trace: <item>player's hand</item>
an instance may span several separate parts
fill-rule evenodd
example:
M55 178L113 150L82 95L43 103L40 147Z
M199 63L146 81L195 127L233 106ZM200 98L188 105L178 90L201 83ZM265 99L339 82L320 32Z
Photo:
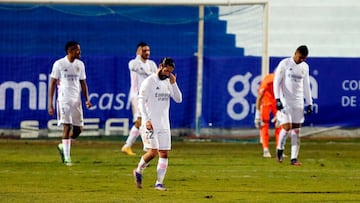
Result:
M276 99L276 106L277 110L282 110L283 109L283 105L280 99Z
M305 110L306 111L306 115L308 115L312 114L313 110L313 106L312 105L308 105Z
M174 84L176 81L176 74L170 73L169 77L170 83L170 84Z
M48 114L51 116L53 116L55 111L54 110L53 106L52 105L48 107Z
M152 139L154 134L153 127L151 121L152 120L150 120L146 121L146 125L145 123L146 127L145 125L146 129L145 133L146 135L146 139Z
M254 124L256 128L260 128L263 124L263 123L260 117L260 111L258 110L256 110L254 122Z
M280 122L278 118L279 113L280 113L282 112L277 112L275 116L272 118L271 122L274 123L274 124L276 128L280 127Z
M91 105L90 101L87 101L85 102L87 109L91 108L92 104Z
M151 120L147 120L149 121L146 121L145 125L147 126L145 126L147 130L153 130L153 126L152 125Z

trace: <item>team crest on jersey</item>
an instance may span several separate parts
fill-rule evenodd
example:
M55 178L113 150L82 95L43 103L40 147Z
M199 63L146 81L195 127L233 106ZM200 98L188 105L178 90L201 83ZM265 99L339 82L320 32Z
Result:
M80 70L80 68L78 67L76 67L76 72L79 72Z

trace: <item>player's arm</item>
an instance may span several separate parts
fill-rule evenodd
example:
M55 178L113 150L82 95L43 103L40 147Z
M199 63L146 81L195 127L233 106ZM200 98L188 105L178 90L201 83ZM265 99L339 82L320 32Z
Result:
M86 81L87 80L80 80L81 87L83 95L85 99L85 103L87 108L90 108L92 105L90 101L89 100L88 87Z
M309 73L307 70L307 75L306 73L303 81L304 93L306 108L306 112L307 114L311 114L313 110L312 105L313 107L313 101L312 99L310 85Z
M139 88L137 84L137 74L135 72L131 71L130 72L130 90L132 95L130 96L136 96L139 90Z
M50 81L50 85L48 95L48 114L51 116L53 116L55 111L54 109L53 102L54 102L53 99L54 98L55 90L57 83L58 80L52 77L51 77Z
M263 90L260 90L258 93L258 95L256 101L256 110L259 111L260 111L260 107L263 97Z
M145 106L148 99L148 93L150 85L149 77L142 82L138 96L138 106L141 117L141 122L144 122L147 130L148 136L151 136L153 131L153 128L151 120Z
M149 77L142 82L142 83L140 87L139 93L137 98L138 100L138 108L143 122L145 122L145 123L151 120L148 113L146 109L146 102L148 98L149 80L148 81Z
M273 85L274 95L275 99L279 99L280 97L280 89L283 78L284 72L283 64L281 61L279 65L276 69L274 73L274 78Z
M304 85L304 95L306 103L306 105L312 105L313 103L312 97L311 94L310 83L309 74L307 73L304 78L303 83L304 81L303 87Z
M263 98L264 89L260 87L262 89L259 89L258 94L256 101L256 107L254 123L255 127L258 128L263 125L261 118L260 106Z
M279 110L283 109L283 107L282 103L280 99L280 95L282 82L284 78L284 74L285 70L284 65L284 61L281 61L278 66L275 70L273 86L275 101L276 99L276 106L277 110Z
M171 92L171 96L174 100L175 102L180 103L182 102L182 94L176 82L176 75L175 75L171 73L170 72L169 81L170 79Z

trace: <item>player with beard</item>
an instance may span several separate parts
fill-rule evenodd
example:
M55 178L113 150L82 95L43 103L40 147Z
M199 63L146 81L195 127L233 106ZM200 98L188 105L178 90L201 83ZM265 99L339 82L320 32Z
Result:
M168 165L168 154L171 149L171 134L169 117L170 99L171 98L178 103L182 102L182 94L176 82L176 77L173 73L175 66L173 59L169 58L163 58L159 66L158 72L145 79L141 85L138 98L139 109L142 116L141 134L144 146L147 150L147 151L141 158L136 169L134 169L133 173L137 187L142 189L142 174L148 164L157 156L159 156L157 167L157 179L155 183L155 190L166 190L163 184Z
M131 155L135 155L131 148L131 147L139 136L140 133L139 130L141 123L141 117L138 108L137 101L137 97L139 90L140 86L144 79L153 73L157 72L157 67L155 62L149 59L150 57L150 47L144 42L140 42L137 46L136 58L131 60L128 64L129 69L130 73L131 84L129 98L131 102L131 106L133 115L133 125L129 133L126 143L122 146L121 151L126 154Z

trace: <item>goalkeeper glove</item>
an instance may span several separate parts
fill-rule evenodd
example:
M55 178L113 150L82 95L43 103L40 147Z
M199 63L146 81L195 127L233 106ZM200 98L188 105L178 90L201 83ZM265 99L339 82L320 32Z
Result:
M256 110L254 122L256 128L260 128L263 124L263 123L260 117L260 111L258 110Z
M277 110L282 110L283 108L283 107L282 103L280 99L276 99L276 106Z
M309 105L307 106L305 112L306 110L306 115L308 115L312 114L313 110L313 106L311 105Z

